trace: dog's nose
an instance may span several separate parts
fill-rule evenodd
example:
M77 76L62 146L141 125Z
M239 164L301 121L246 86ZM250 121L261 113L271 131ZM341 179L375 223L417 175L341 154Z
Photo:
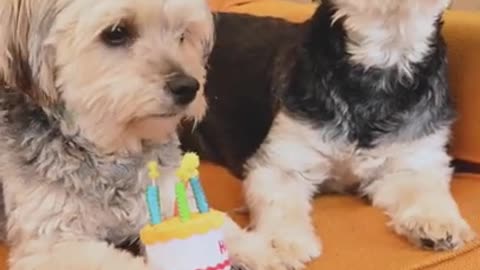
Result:
M183 75L176 75L169 79L166 84L167 88L172 94L176 103L183 105L187 104L192 101L196 97L196 93L199 89L200 85L198 81L194 78L190 76L181 74Z

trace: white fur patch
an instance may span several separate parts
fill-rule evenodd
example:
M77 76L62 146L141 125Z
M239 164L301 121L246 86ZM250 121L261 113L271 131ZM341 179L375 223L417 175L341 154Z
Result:
M410 75L412 64L420 62L428 51L430 44L429 38L435 30L435 17L440 16L443 9L448 6L450 0L341 0L334 0L333 3L339 8L335 15L335 20L343 18L349 41L347 45L348 51L351 55L351 60L366 67L388 68L395 67L403 74Z

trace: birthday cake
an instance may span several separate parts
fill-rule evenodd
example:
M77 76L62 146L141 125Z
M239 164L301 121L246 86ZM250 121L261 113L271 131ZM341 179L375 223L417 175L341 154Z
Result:
M201 214L192 214L191 219L187 222L182 222L179 217L172 218L158 225L148 225L143 228L140 234L141 240L145 245L148 256L149 266L153 269L170 269L187 270L219 270L230 269L230 264L228 258L228 254L223 239L222 229L224 218L222 213L215 211L210 211L209 213Z
M152 185L147 188L147 201L151 218L151 223L144 226L140 233L140 238L145 247L149 267L153 270L173 269L178 270L227 270L231 269L227 250L223 238L222 228L224 224L224 214L209 208L199 181L197 167L199 158L192 154L186 154L177 175L182 180L175 186L177 211L177 216L163 221L159 214L160 208L157 188ZM185 192L190 185L194 195L198 212L191 212ZM151 178L158 177L159 173L155 172L154 166L149 164Z

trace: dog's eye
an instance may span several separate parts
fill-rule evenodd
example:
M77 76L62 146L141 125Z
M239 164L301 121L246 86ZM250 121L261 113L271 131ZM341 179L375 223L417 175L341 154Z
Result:
M126 26L122 25L115 25L106 29L102 32L101 37L104 43L108 45L113 47L124 46L128 44L128 42L132 39L131 34Z

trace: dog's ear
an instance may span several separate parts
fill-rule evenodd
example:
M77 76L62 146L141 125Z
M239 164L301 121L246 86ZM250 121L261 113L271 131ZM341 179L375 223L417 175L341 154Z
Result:
M55 72L54 65L55 49L53 44L48 42L51 27L56 15L54 1L38 0L2 0L0 3L0 82L10 88L20 90L42 105L47 105L55 102L57 98L57 93L55 85Z

